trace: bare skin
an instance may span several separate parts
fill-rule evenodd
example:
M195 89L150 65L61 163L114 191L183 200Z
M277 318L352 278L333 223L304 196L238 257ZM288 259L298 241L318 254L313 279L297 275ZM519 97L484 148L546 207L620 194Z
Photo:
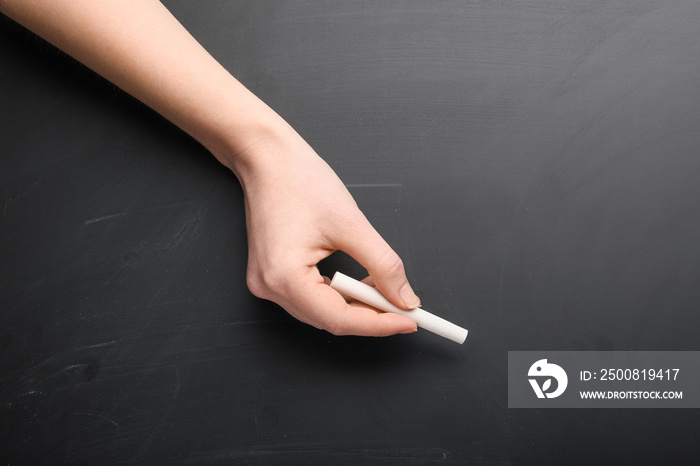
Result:
M385 336L416 331L416 323L404 316L379 312L358 303L348 302L328 285L317 269L317 263L337 250L344 250L366 268L375 286L394 304L405 309L417 307L420 302L408 283L402 261L368 222L337 175L284 120L242 85L205 51L160 2L153 0L0 0L0 11L44 38L151 107L197 139L223 164L232 170L240 181L244 191L249 253L246 284L254 295L277 303L299 320L337 335Z

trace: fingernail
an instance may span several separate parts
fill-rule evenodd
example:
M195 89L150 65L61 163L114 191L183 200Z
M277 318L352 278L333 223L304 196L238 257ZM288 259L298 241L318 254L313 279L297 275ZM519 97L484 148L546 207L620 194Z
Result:
M419 307L421 303L419 298L415 294L410 286L407 281L401 288L399 293L401 298L405 305L409 308L415 308Z
M409 329L399 332L401 334L409 334L417 332L417 328L411 328L413 329Z

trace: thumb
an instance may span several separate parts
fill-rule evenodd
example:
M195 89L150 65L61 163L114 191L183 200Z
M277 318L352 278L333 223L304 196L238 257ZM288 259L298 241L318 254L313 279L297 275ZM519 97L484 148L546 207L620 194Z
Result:
M398 307L406 309L412 309L420 306L420 300L414 292L407 279L403 263L400 258L365 218L354 231L342 235L337 247L348 254L356 260L367 270L375 285L386 298Z

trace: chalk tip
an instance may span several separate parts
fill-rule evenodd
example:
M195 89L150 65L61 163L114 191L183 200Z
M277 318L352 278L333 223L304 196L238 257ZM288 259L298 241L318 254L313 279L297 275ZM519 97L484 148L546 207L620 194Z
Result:
M463 338L459 341L456 343L462 344L466 341L468 334L468 330L465 329Z

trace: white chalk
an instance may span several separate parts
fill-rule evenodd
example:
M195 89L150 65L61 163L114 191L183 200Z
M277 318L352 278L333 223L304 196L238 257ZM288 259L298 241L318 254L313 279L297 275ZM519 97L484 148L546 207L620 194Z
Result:
M336 272L331 282L330 286L342 294L362 302L383 311L404 315L414 320L419 327L461 344L466 340L468 332L467 330L428 312L420 308L416 308L411 310L406 310L399 308L386 299L377 289L365 284L339 272Z

